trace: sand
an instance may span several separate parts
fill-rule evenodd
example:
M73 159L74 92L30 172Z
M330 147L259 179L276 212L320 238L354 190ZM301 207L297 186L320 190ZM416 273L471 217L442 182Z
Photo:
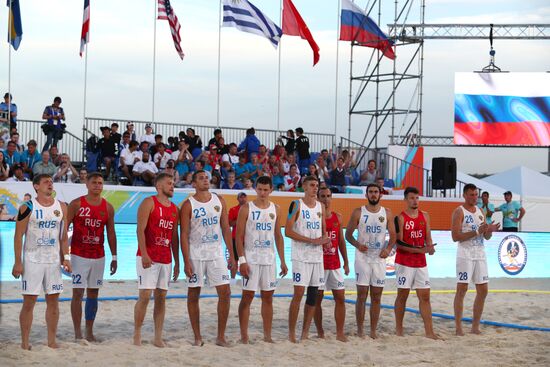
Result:
M347 304L346 331L349 336L349 343L335 341L335 324L333 318L333 301L323 301L325 340L316 339L315 327L311 331L311 339L296 345L286 341L289 298L276 298L274 302L273 344L263 342L259 300L253 301L249 333L253 345L238 344L239 335L237 311L239 300L233 298L226 336L232 347L222 348L214 345L216 329L216 298L201 300L203 347L191 347L192 335L184 299L168 300L165 327L165 337L168 347L161 350L151 344L153 330L151 302L143 329L144 346L138 347L131 345L134 301L101 301L95 328L96 336L102 340L98 343L75 342L68 302L61 302L58 338L61 348L55 351L45 346L46 330L44 318L45 303L38 303L35 309L33 328L31 334L32 352L19 349L20 337L18 317L21 304L2 304L0 326L0 366L40 365L75 366L81 365L98 366L188 365L199 366L418 366L426 365L447 366L511 366L515 365L550 366L550 332L516 330L482 325L482 335L454 336L454 321L434 318L434 328L445 340L433 341L423 337L423 324L420 316L409 313L405 315L405 337L394 336L394 319L392 310L382 309L379 325L379 340L361 339L356 336L354 304ZM483 318L487 320L550 328L550 294L518 293L491 293L487 300ZM492 279L490 289L515 289L550 290L548 279ZM135 281L107 282L99 296L137 295ZM434 312L452 314L453 294L432 294L432 307ZM20 298L19 282L3 282L0 295L4 299ZM433 290L453 289L454 279L432 279ZM186 294L186 282L182 280L172 284L169 294ZM292 292L289 280L284 280L276 292L282 294ZM474 294L468 294L465 302L466 308L465 316L470 316ZM396 295L384 295L381 303L392 305ZM407 306L418 308L416 296L412 293ZM66 284L66 290L62 297L71 297L70 285ZM234 285L232 294L240 294L240 287ZM353 292L354 284L350 281L346 287ZM214 293L214 289L204 288L203 293ZM396 290L392 285L385 290ZM464 323L466 331L471 325Z

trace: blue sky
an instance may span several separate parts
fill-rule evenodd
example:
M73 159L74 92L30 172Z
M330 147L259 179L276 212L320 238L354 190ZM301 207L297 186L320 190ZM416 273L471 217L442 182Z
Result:
M151 119L153 38L155 0L91 0L91 42L89 46L87 116L143 120ZM20 111L20 118L40 119L43 108L57 95L62 97L70 128L79 132L83 113L84 60L78 56L83 2L75 0L21 0L24 35L19 51L12 53L12 93ZM176 54L166 21L157 21L156 121L162 121L216 125L216 111L218 16L218 0L171 0L182 25L182 46L186 56L182 62ZM334 133L335 76L338 0L294 0L321 49L321 62L312 69L312 53L307 43L296 37L283 37L281 72L281 129L303 126L306 130ZM267 128L276 127L277 93L277 52L266 39L229 28L223 28L221 49L221 125ZM454 72L479 70L488 63L488 41L437 41L425 43L424 130L425 135L452 135ZM541 0L513 1L499 0L426 0L426 23L550 23L550 2ZM426 156L450 154L457 156L460 169L466 172L493 172L522 163L539 170L546 170L547 151L539 149L500 150L462 149L429 149ZM497 65L511 71L550 71L550 45L548 41L496 41ZM338 131L346 131L349 87L349 45L341 41L339 54ZM0 90L7 90L8 65L8 44L2 41L0 50ZM254 0L254 4L279 24L279 0ZM383 0L382 30L393 19L393 0ZM353 120L352 136L361 138L367 121L358 118ZM485 163L476 158L490 154L504 158ZM7 6L0 7L0 24L7 24ZM365 63L369 54L365 51L356 59L358 67ZM368 1L356 1L363 8Z

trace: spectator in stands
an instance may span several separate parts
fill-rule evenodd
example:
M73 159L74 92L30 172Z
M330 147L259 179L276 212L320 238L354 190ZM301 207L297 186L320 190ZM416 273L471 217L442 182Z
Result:
M281 173L280 169L278 165L274 165L276 166L273 166L271 171L272 175L271 174L272 177L273 187L277 188L278 186L282 184L284 187L284 177Z
M24 145L19 143L19 140L20 136L18 132L15 132L11 134L10 140L14 142L16 145L16 149L20 154L24 152Z
M188 172L181 177L183 177L181 181L179 181L176 185L176 187L181 188L193 188L192 177L193 176L192 172Z
M171 155L171 159L175 160L175 169L177 170L180 177L184 177L185 174L190 171L189 166L193 159L191 154L188 149L189 147L187 143L183 140L178 142L178 150L174 151Z
M296 164L292 164L289 170L289 174L284 177L285 191L295 192L298 187L301 178L298 172L298 168Z
M79 171L79 176L76 182L78 183L85 184L86 184L87 180L88 172L86 168L81 168Z
M243 182L244 188L246 190L253 190L253 183L251 179L249 178L245 178Z
M139 149L136 153L136 156L141 160L144 152L148 152L149 154L149 146L150 146L149 142L142 142L139 147Z
M211 179L210 180L210 189L219 189L220 187L220 176L216 174L213 174Z
M192 128L187 128L186 133L186 135L184 139L188 145L190 147L188 148L191 153L193 157L193 159L195 159L201 154L202 146L202 142L201 137L195 134L195 130Z
M385 188L384 183L384 178L382 177L377 177L376 179L376 183L379 187L380 189L380 193L384 195L391 195L393 190Z
M487 224L491 224L493 223L492 216L495 211L495 209L494 204L490 203L489 200L489 193L486 191L482 193L481 198L481 202L478 202L477 206L480 208L483 213L485 217L485 220Z
M330 155L331 157L332 155L332 149L330 149L330 153L328 149L322 149L320 153L320 158L321 156L325 163L326 168L327 167L330 167L331 161Z
M254 183L260 175L262 175L262 165L259 163L258 158L258 154L256 153L251 153L249 157L250 157L250 161L246 164L246 169L249 174L249 177Z
M154 138L154 142L150 149L151 156L154 157L158 151L157 145L163 143L163 136L159 134L156 134ZM166 151L166 146L164 146L165 148Z
M171 159L171 154L167 153L166 151L164 143L162 143L162 142L155 145L157 152L154 156L154 162L157 167L160 171L164 170L166 167L167 162Z
M122 140L120 143L120 149L121 151L124 149L128 149L131 141L132 141L131 136L128 132L124 132L122 135Z
M330 173L330 178L331 188L333 188L339 192L345 192L346 180L346 173L344 167L344 158L339 157L336 162L336 166Z
M367 169L361 173L360 178L359 185L362 186L367 186L368 184L375 183L376 179L378 175L376 167L376 161L372 159L370 160L369 160L367 165Z
M126 130L125 133L128 133L130 136L130 140L134 140L137 141L137 137L135 131L135 127L133 122L128 122L126 126Z
M133 168L136 162L138 162L140 159L137 154L137 151L139 144L137 141L134 140L130 142L129 147L122 150L119 159L119 166L120 170L127 179L132 183L133 175Z
M120 133L118 131L119 127L118 123L115 122L111 124L111 131L110 135L113 140L117 145L118 146L121 142L122 137Z
M20 164L16 164L11 167L11 177L10 177L5 181L14 182L23 182L28 181L28 178L24 176L22 167Z
M209 147L209 151L205 152L204 153L204 158L208 163L215 171L219 171L221 167L221 157L218 153L218 147L214 144L213 144Z
M229 171L227 174L227 178L225 182L223 183L221 188L223 189L234 190L241 190L244 188L243 184L236 180L236 175L234 171Z
M32 170L34 163L35 163L41 160L41 156L37 149L37 145L36 141L31 139L27 144L27 149L22 153L20 162L21 162L23 168L24 174L30 178L32 178Z
M1 136L0 139L0 151L4 152L2 151L4 151L6 147L5 145L5 141Z
M218 146L218 153L220 156L220 157L229 152L229 145L227 144L225 144L225 139L222 137L220 137L218 141L217 148Z
M519 202L515 201L512 201L512 195L511 191L506 191L504 194L505 203L500 205L499 207L495 208L495 212L501 211L503 215L503 225L502 232L518 232L519 223L524 216L526 212Z
M262 144L259 147L258 157L258 161L262 166L268 164L269 160L269 153L266 146Z
M284 147L280 145L276 145L274 149L273 150L272 155L275 156L278 162L281 161L282 157L286 156L286 152Z
M322 178L317 169L315 164L310 164L308 167L308 173L309 174L301 176L304 178L308 176L312 176L316 178L320 183Z
M140 143L146 142L151 146L155 144L155 137L153 134L153 129L151 124L149 123L148 122L145 126L145 134L140 137L139 140Z
M175 168L175 162L173 159L169 159L166 164L166 166L163 172L167 173L173 176L174 180L174 182L178 182L180 179L178 171Z
M78 177L78 173L72 164L69 155L63 152L60 157L60 164L56 172L53 177L54 182L69 183L74 183Z
M197 159L199 160L195 161L194 171L196 172L197 171L204 170L206 173L210 182L211 179L212 177L212 167L207 165L205 161L201 159Z
M0 181L5 181L9 176L9 166L6 161L5 158L4 152L0 150Z
M213 145L217 146L218 150L221 150L222 146L220 146L220 141L219 143L220 138L223 138L221 129L218 128L214 130L214 137L210 139L206 148L205 149L205 150L209 150L212 145Z
M248 158L253 153L258 153L259 151L259 147L261 144L259 140L256 136L255 134L255 130L252 126L251 128L247 129L245 138L240 144L238 147L239 152L245 152L247 155Z
M280 183L276 186L276 190L282 192L286 191L285 190L285 186L284 183Z
M64 124L61 122L66 120L63 108L59 106L62 102L61 97L55 97L52 105L45 107L42 118L47 121L45 125L47 125L45 132L47 137L46 142L41 151L46 151L52 146L57 146L58 141L62 136L64 128Z
M251 177L248 171L247 168L246 158L244 154L240 154L239 156L239 160L238 164L234 165L233 167L235 171L237 179L242 181L244 184L244 179Z
M294 153L296 149L296 141L295 137L294 132L293 130L287 130L286 136L280 136L281 140L286 140L286 143L284 144L284 148L287 154L294 154Z
M52 176L56 173L57 169L57 168L50 160L50 155L49 151L43 151L41 155L41 161L35 163L33 167L33 176L35 176L39 174L47 174L51 176Z
M296 130L296 151L298 156L299 162L299 171L303 174L307 174L311 156L309 150L310 149L309 138L305 136L302 128L298 127Z
M222 157L222 167L227 170L229 170L239 163L239 157L237 154L237 146L234 142L229 145L229 149L228 153L224 154Z
M106 171L104 177L106 180L110 176L111 172L111 168L114 166L117 154L118 149L117 145L110 135L110 128L106 126L100 128L103 136L98 142L99 149L101 154L102 161L106 168Z
M315 167L317 171L320 183L326 182L330 180L330 175L328 167L327 169L326 161L322 153L316 159Z
M6 160L7 164L11 166L15 164L19 164L21 160L21 158L20 154L17 150L17 146L14 142L10 140L7 144L7 148L4 152L4 159Z
M3 122L8 123L8 119L7 117L8 109L10 114L9 123L10 131L12 128L16 128L17 124L17 105L12 102L12 95L9 93L5 93L4 98L4 102L0 103L0 112L4 112L6 115L6 119L1 118L1 113L0 116L0 123Z
M264 166L268 166L270 171L272 171L274 166L280 166L280 161L278 161L277 156L273 155L270 155L268 158L267 162L264 164L261 165Z
M60 161L60 157L59 152L57 146L51 146L49 150L50 156L50 160L55 166L59 166Z
M142 182L150 186L153 182L155 177L158 172L158 169L154 163L150 159L150 152L143 152L141 160L135 163L132 171L134 178L134 185L142 185Z

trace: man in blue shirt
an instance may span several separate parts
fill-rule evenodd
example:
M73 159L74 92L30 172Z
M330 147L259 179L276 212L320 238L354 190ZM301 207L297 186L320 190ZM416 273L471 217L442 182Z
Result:
M16 143L10 140L7 144L7 148L4 152L4 159L10 167L14 165L15 164L19 164L21 160L21 158L20 154L17 150Z
M4 102L0 103L0 111L5 112L7 115L8 109L11 116L10 121L10 131L11 129L12 128L16 128L17 124L17 108L16 104L11 103L12 97L12 95L8 93L7 92L4 96ZM8 122L6 118L6 120L0 119L0 122Z
M47 138L46 142L42 150L43 152L47 150L52 146L56 146L57 148L57 143L63 133L62 119L65 122L65 115L63 109L59 106L62 102L61 97L55 97L52 105L45 108L42 119L47 120L48 129L46 134Z
M27 145L28 149L23 152L21 156L21 162L25 176L32 178L33 174L33 167L34 163L41 161L41 154L37 150L37 142L34 140L30 140Z
M244 151L246 152L249 158L252 153L258 153L259 151L259 147L261 144L259 140L256 136L255 134L255 130L252 126L251 128L247 129L245 138L240 144L238 147L239 152Z
M252 153L250 156L250 162L245 165L246 169L249 174L249 177L254 183L261 173L262 169L262 164L259 163L257 153Z
M481 197L481 201L476 204L480 208L484 215L486 219L486 223L489 224L493 224L492 215L495 211L495 209L494 204L490 203L489 202L489 193L486 191L482 193Z
M495 209L495 211L502 211L503 215L503 232L518 232L518 227L519 223L525 214L526 212L519 202L515 201L512 201L512 194L509 190L504 193L504 198L506 202Z

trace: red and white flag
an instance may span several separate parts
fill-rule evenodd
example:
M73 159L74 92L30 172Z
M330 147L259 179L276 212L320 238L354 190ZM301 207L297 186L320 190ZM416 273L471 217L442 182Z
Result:
M83 19L81 35L80 50L80 54L81 58L86 48L86 44L89 42L90 20L90 0L84 0L84 6Z
M311 47L313 51L314 55L314 59L313 66L319 61L320 57L319 53L320 49L314 40L312 35L310 31L305 22L294 5L291 0L284 0L283 11L283 20L282 22L283 34L295 36L299 36L303 39L307 40Z
M174 12L169 0L158 0L158 15L157 19L163 19L168 20L171 32L174 45L181 59L183 60L184 54L180 45L181 41L180 32L181 26L175 13Z

